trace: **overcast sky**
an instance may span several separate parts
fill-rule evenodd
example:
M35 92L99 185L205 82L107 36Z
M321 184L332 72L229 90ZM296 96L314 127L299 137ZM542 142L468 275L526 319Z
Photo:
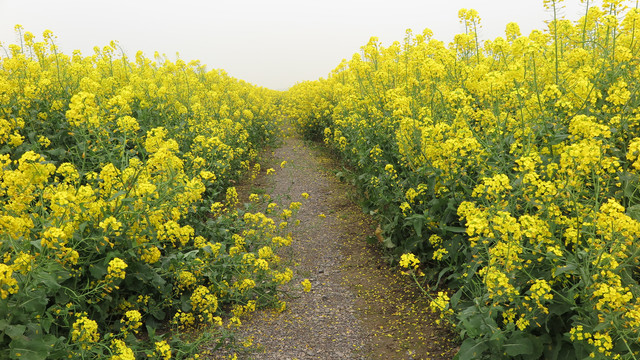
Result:
M43 31L48 28L58 37L57 44L67 55L77 48L85 55L91 55L93 46L103 46L116 39L129 56L141 49L150 58L157 51L174 61L178 52L184 61L198 59L209 68L224 68L230 75L258 85L280 90L286 89L297 82L325 77L344 57L348 59L364 45L371 36L378 36L385 46L396 40L402 41L407 27L420 34L425 27L432 29L435 38L449 43L454 35L463 31L457 17L459 8L475 8L482 19L481 39L491 39L504 35L505 24L512 21L517 22L526 36L533 29L542 29L553 15L543 9L542 0L323 0L319 1L297 0L205 0L155 1L139 0L0 0L0 40L3 44L16 43L14 24L21 24L40 39ZM578 19L584 11L579 0L566 0L565 17L572 20Z

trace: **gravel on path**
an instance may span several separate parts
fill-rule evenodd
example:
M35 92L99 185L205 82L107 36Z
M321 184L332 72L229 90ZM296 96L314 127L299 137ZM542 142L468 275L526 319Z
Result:
M279 164L286 161L284 168L276 167L276 173L272 179L273 187L270 193L272 199L281 205L295 200L303 203L298 215L299 225L293 227L292 233L294 240L287 252L296 261L294 284L307 277L311 281L312 289L309 293L297 294L296 298L287 302L288 309L281 314L268 311L258 312L245 321L240 331L240 337L252 337L254 343L262 349L250 356L254 359L366 359L368 339L361 323L356 314L355 297L348 287L342 283L341 267L344 257L339 248L345 240L344 224L337 217L332 207L335 187L331 177L320 171L318 159L302 141L296 138L286 138L282 146L275 150L274 163ZM309 199L303 199L301 193L309 193Z
M395 269L391 269L383 259L376 244L367 244L365 238L374 234L374 223L347 195L348 189L326 170L334 161L296 137L286 137L282 146L276 149L269 161L276 171L267 181L266 190L274 201L283 206L295 200L303 203L297 217L301 224L292 227L293 242L284 255L295 262L293 285L308 277L313 288L308 294L290 288L293 297L287 300L287 309L283 312L259 311L244 320L237 339L251 339L256 351L238 355L240 359L273 360L337 359L429 359L438 360L451 359L456 350L449 331L434 325L434 316L426 312L425 298ZM303 199L302 193L309 193L309 199ZM279 166L283 161L287 161L283 169Z

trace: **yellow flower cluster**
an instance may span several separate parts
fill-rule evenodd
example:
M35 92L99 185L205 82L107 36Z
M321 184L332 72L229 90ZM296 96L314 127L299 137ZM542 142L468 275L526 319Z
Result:
M122 325L121 331L126 335L130 332L137 334L138 333L138 329L142 324L141 319L142 321L142 316L140 312L136 310L130 310L126 312L124 317L120 321Z
M110 348L113 354L108 360L135 360L136 358L134 353L132 349L128 347L124 341L119 339L112 339Z
M291 281L293 277L293 272L290 268L286 268L284 272L276 271L274 271L273 276L273 280L277 283L281 284L285 284Z
M159 55L147 59L141 51L130 59L114 41L85 57L78 51L68 55L60 52L50 31L45 31L41 42L17 25L19 44L3 46L0 57L0 146L4 149L0 155L0 279L0 310L27 302L35 305L23 309L15 326L24 327L41 342L32 348L44 350L37 357L48 358L54 350L80 358L98 358L129 359L144 353L167 359L171 358L170 341L136 342L134 336L141 326L176 318L180 326L219 323L218 300L232 304L261 299L258 305L278 304L274 274L282 272L274 248L291 243L291 237L262 213L250 214L251 221L244 222L236 188L230 186L246 175L259 173L258 152L274 141L279 128L278 93L230 77L222 70L208 70L198 61L169 60ZM23 339L5 334L0 329L0 348L16 348ZM233 229L245 241L237 243L225 229ZM51 299L65 302L51 306L32 299ZM296 202L286 209L290 218L300 205ZM254 261L244 263L241 259L250 253Z
M107 280L119 278L120 279L124 279L126 275L126 271L125 270L128 266L122 259L118 258L113 258L109 263L107 270L108 274L106 275Z
M6 299L9 294L15 294L18 290L18 284L17 280L13 278L13 268L5 264L0 264L0 299Z
M525 297L525 300L534 300L537 305L544 313L548 313L548 310L542 303L546 302L553 299L553 295L551 292L551 287L546 280L542 279L536 279L529 289L530 293L530 297Z
M212 323L214 315L218 307L218 300L216 296L210 293L209 289L206 287L201 285L193 291L193 293L190 298L191 304L194 310L199 313L199 318L201 322Z
M453 309L450 308L450 298L444 291L439 291L436 297L430 302L429 306L432 312L438 313L440 318L437 321L437 323L440 323L441 319L446 319L454 314Z
M572 21L560 17L561 1L544 1L553 16L545 28L523 35L516 23L508 23L503 37L479 41L480 16L474 9L461 9L458 17L465 30L448 44L435 39L429 29L415 35L410 29L403 40L384 46L375 36L348 60L344 60L325 79L300 83L288 90L283 109L306 138L324 141L354 167L363 202L386 231L378 235L406 269L415 266L414 258L438 260L430 264L460 288L454 308L461 331L487 349L483 357L503 357L505 349L494 341L497 335L463 327L479 323L471 316L484 316L483 325L493 322L498 313L500 338L515 342L517 332L534 337L543 332L557 340L569 335L553 324L560 318L570 328L583 327L579 334L591 334L589 338L574 336L576 356L592 353L595 358L635 357L640 344L636 321L640 302L640 282L637 273L639 251L636 239L640 236L640 104L636 85L640 76L637 63L640 11L631 1L604 1L600 7L588 1L580 18ZM552 346L563 347L554 340Z
M195 275L191 272L183 270L179 273L178 278L178 288L183 289L190 289L197 283L197 279Z
M420 263L420 260L412 253L407 253L402 255L400 260L399 265L404 268L413 268L417 267Z
M93 320L90 319L85 316L80 316L73 324L72 328L71 339L73 341L82 344L82 347L86 349L86 348L90 346L90 343L95 343L99 340L100 336L97 323Z
M165 340L159 342L155 342L155 349L151 357L154 358L165 360L170 360L172 356L171 353L171 347Z
M309 279L304 279L301 283L301 284L303 287L304 292L310 292L312 287L312 285Z

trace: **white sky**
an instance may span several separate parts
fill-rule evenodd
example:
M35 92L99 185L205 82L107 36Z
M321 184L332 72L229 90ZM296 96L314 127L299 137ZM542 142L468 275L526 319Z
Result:
M85 55L91 55L93 46L103 46L116 39L131 58L140 49L150 58L156 50L174 62L176 51L184 61L198 59L210 69L224 68L230 75L258 85L280 90L284 90L297 82L324 77L345 58L349 59L373 36L378 36L385 46L396 40L402 41L406 29L411 28L416 35L428 26L434 33L434 38L449 43L454 35L463 31L457 17L459 8L475 8L482 19L481 40L504 36L505 25L513 20L520 25L522 33L528 35L531 30L545 28L544 21L552 18L552 14L544 10L541 0L325 0L318 1L299 0L154 0L0 0L0 41L5 45L18 42L13 27L17 23L36 35L39 41L45 29L52 30L58 38L57 43L64 53L70 54L77 48ZM579 0L567 0L563 13L567 19L577 20L584 11Z

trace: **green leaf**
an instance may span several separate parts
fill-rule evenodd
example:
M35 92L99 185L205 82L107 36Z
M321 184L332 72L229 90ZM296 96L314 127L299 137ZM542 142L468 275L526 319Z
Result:
M32 313L41 314L45 312L49 299L44 289L38 289L31 292L30 297L19 305L23 313Z
M628 207L626 212L628 216L637 221L640 221L640 204L636 205L635 205Z
M488 349L488 345L485 342L470 338L467 338L461 345L458 353L455 358L459 360L475 360L481 358L483 352Z
M446 231L452 232L455 233L464 233L466 232L466 228L464 227L446 226L441 227Z
M68 271L59 269L49 269L45 271L39 271L34 274L34 278L39 282L45 285L46 287L54 292L62 286L59 284L71 277Z
M6 334L11 338L15 340L15 339L23 337L23 335L26 329L25 325L18 324L20 325L10 325L6 326L5 331Z
M65 155L66 151L64 148L57 148L50 150L46 150L45 152L54 157L61 157Z
M383 244L388 248L395 248L396 246L392 241L390 237L386 237L383 241Z
M622 189L623 187L623 193L626 198L633 199L638 190L638 183L639 179L638 175L627 172L624 172L619 175L620 176L620 180L623 184Z
M543 358L548 360L552 360L565 359L570 358L571 353L571 348L570 344L563 341L561 334L557 333L553 342L549 341L551 340L549 336L548 343L544 345ZM564 354L562 357L561 355L564 350Z
M123 195L126 195L127 192L124 190L120 190L111 196L108 201L112 201L119 197Z
M190 312L192 309L192 304L189 295L185 294L182 294L180 298L181 302L181 307L182 311L186 312Z
M40 325L45 333L49 332L51 326L55 321L51 313L50 312L46 312L44 317L42 317L40 321Z
M97 263L89 266L89 271L92 276L97 279L100 279L104 277L107 273L107 266Z
M460 289L457 291L451 296L450 301L451 307L455 309L457 306L459 301L460 301L462 294L462 289Z
M38 251L42 251L42 249L41 240L34 240L30 242Z
M423 222L421 218L420 220L418 220L414 221L413 226L414 224L414 228L418 237L419 237L423 236L421 235L423 224Z
M533 354L533 345L529 338L525 336L516 336L504 344L504 351L510 356L522 355Z
M408 223L412 224L416 233L418 237L421 237L422 230L425 219L424 215L420 214L415 214L410 216L405 219Z
M561 303L553 303L548 306L550 313L551 314L558 315L562 315L567 313L573 310L573 305L571 305L563 302Z
M561 143L569 137L569 134L567 133L557 133L550 137L549 141L548 139L548 144L551 145L556 145Z
M166 283L166 280L163 279L162 276L156 273L154 273L152 277L152 279L151 283L153 287L157 289L161 289Z
M52 341L43 341L43 338L37 339L31 339L24 337L23 338L15 339L10 343L10 356L13 358L17 358L23 360L43 360L47 358L53 348L50 343Z
M561 275L565 273L574 274L576 274L577 266L574 264L568 264L568 265L557 268L555 272L555 277L559 277Z
M148 325L146 325L146 328L149 339L154 340L155 340L156 334L156 328Z

